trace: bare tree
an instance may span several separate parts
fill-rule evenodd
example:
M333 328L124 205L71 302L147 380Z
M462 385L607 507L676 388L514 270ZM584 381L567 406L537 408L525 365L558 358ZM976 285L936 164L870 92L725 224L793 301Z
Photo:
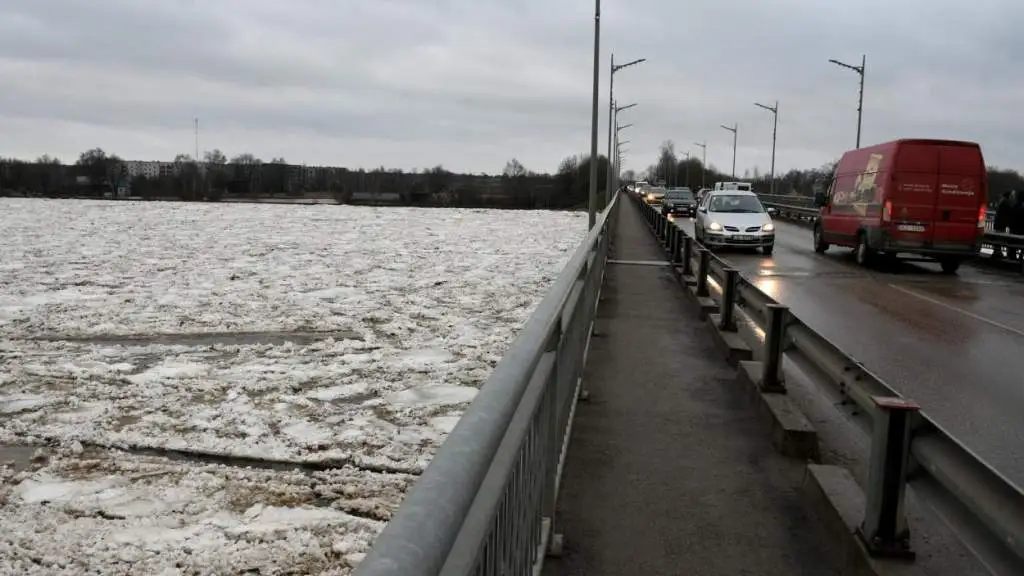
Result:
M506 163L503 173L504 176L509 177L518 177L527 175L527 171L523 165L515 157Z
M204 153L204 162L209 165L225 165L228 161L226 155L218 149L213 149Z

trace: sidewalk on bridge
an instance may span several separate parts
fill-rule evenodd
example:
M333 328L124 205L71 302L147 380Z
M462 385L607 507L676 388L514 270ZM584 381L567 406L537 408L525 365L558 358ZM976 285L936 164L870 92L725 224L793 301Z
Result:
M634 202L623 199L596 328L585 374L590 400L579 402L560 495L558 524L565 538L564 555L547 561L544 576L771 575L827 575L840 573L814 518L806 511L800 497L803 465L775 453L747 398L714 343L708 327L697 319L697 312L665 261L665 255L646 227Z

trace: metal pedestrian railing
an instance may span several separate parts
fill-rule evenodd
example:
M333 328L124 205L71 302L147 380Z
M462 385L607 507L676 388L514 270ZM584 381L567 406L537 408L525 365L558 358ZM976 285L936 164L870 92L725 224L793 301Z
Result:
M620 199L617 193L538 307L411 490L354 574L358 576L483 576L539 574L546 553L559 551L561 544L554 519L561 475L577 400L584 395L582 377Z
M1001 564L1015 566L1013 574L1024 574L1024 492L965 446L869 370L779 304L650 205L640 202L642 212L654 235L664 244L670 261L678 266L683 278L691 278L697 296L716 299L719 311L720 331L737 331L737 316L742 315L764 331L758 386L763 394L786 393L783 355L815 369L822 377L817 380L831 393L860 408L855 419L872 437L864 519L858 531L870 553L882 556L912 555L905 509L905 487L912 484L964 539L982 544L988 554L996 554ZM717 297L711 294L712 281L719 287Z

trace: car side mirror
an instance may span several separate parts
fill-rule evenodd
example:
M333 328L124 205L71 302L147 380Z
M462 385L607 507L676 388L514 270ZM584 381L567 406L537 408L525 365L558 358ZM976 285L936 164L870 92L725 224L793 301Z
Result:
M827 203L827 194L823 190L815 191L813 200L815 207L824 207Z
M777 212L776 208L772 207L770 207L767 209L767 213L770 215L775 215Z

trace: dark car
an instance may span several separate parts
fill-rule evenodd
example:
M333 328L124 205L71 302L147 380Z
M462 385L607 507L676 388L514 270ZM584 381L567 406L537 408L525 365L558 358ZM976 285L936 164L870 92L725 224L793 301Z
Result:
M662 201L662 214L668 215L695 216L696 208L697 201L692 191L688 188L673 188L666 191L665 195Z

